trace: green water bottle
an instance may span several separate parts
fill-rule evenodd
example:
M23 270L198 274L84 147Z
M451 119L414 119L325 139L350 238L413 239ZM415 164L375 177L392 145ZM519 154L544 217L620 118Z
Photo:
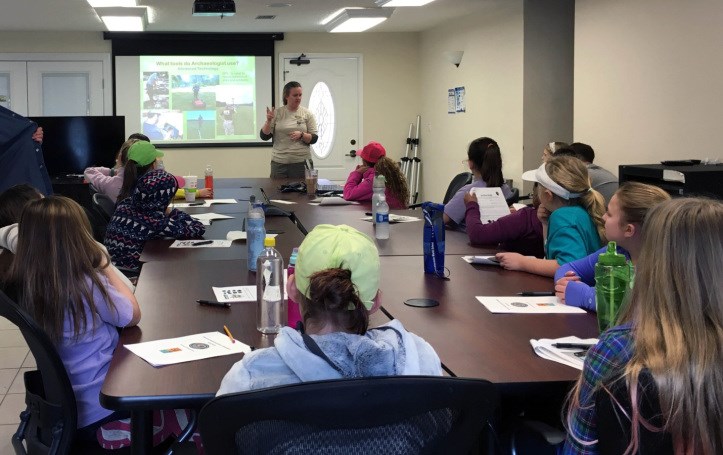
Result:
M616 320L619 311L625 301L625 297L631 281L630 267L625 256L616 252L616 242L609 241L606 252L600 255L595 266L595 280L597 317L600 333L611 326Z

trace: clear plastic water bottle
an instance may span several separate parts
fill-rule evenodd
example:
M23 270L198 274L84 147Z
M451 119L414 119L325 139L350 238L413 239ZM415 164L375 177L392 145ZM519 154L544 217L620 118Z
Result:
M625 256L616 252L616 242L609 241L606 252L598 256L598 261L595 266L595 280L596 302L598 325L601 332L615 323L619 312L624 303L628 288L631 282L631 268Z
M280 254L275 248L275 238L265 238L264 243L265 248L258 257L257 262L257 329L264 334L278 333L281 327L285 324L286 308L284 308L284 279L283 275L284 261Z
M373 182L373 192L371 206L372 204L372 219L374 224L376 224L376 216L377 204L379 203L380 195L385 196L386 183L384 175L378 174L380 175L375 175Z
M379 197L379 201L376 206L375 222L376 220L375 237L377 239L387 239L390 237L389 214L389 209L384 192L382 192Z
M213 189L214 183L213 174L213 170L212 165L208 164L205 169L205 188L209 189Z
M297 322L302 320L301 316L298 302L294 301L289 294L287 297L287 325L292 328L296 328ZM298 248L294 247L292 252L290 258L287 270L287 275L290 276L295 273L295 264L298 254Z
M247 234L248 270L253 271L257 271L257 259L261 253L264 247L264 240L266 236L265 229L265 217L263 209L261 205L250 201L252 205L248 213L246 226Z

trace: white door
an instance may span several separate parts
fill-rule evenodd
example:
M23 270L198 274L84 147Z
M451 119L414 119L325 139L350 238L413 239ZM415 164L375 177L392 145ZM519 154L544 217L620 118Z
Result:
M98 61L74 62L52 61L27 62L28 80L28 116L75 116L104 115L103 96L103 63Z
M27 115L27 86L26 63L17 61L0 61L0 105L15 112L16 113L25 116Z
M280 94L284 84L290 81L297 81L302 85L303 91L302 105L308 108L314 113L319 129L319 141L312 146L312 155L315 166L319 171L319 177L342 183L358 163L350 152L360 148L362 103L360 90L361 70L361 55L346 56L323 54L311 54L307 56L309 64L296 65L289 62L299 55L280 54Z

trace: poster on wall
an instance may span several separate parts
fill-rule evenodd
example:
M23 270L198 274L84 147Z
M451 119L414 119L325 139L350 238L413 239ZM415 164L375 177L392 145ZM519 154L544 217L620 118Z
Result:
M457 87L454 89L455 99L455 108L456 112L466 112L465 101L465 87Z
M448 89L448 114L454 114L456 110L455 89L451 88L452 89Z

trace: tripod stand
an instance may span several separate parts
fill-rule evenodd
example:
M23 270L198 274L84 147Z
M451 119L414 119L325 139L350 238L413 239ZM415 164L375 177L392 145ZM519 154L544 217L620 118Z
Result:
M402 169L408 184L410 192L410 195L408 203L410 205L416 203L419 192L419 180L421 168L421 160L418 156L419 140L419 133L421 118L418 114L416 121L416 130L414 139L411 137L412 133L413 124L410 124L409 129L409 134L407 140L407 147L405 155L402 159L403 165ZM413 157L409 157L410 144L413 152Z

